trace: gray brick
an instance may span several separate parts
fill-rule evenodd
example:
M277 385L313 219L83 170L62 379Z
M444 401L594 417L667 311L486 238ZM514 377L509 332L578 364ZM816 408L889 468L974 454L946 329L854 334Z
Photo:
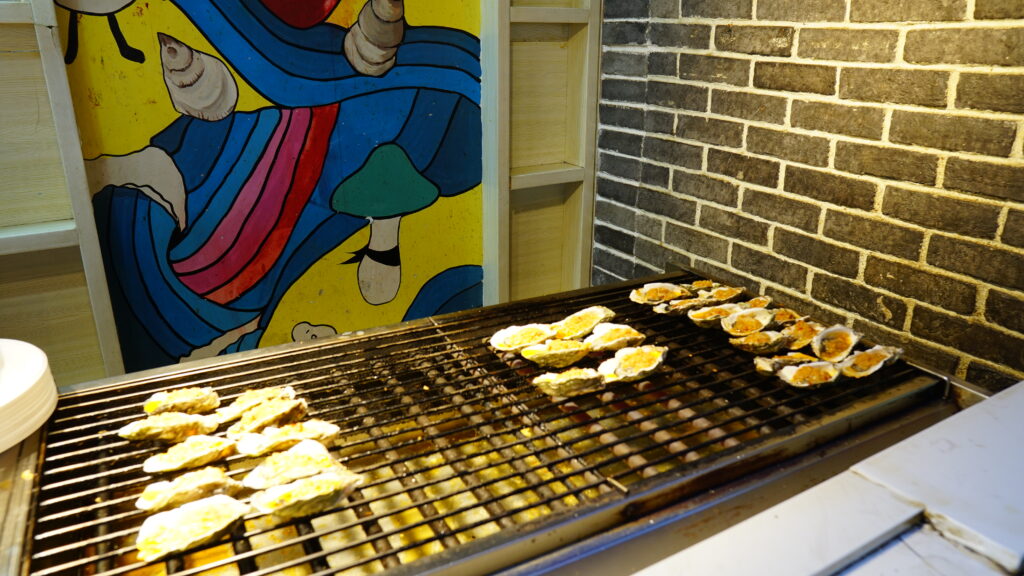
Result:
M901 328L906 317L907 307L903 301L845 279L817 272L812 279L811 296L831 305L844 309L883 325Z
M641 153L641 148L643 141L643 137L636 134L606 129L602 129L599 134L598 139L598 146L603 150L608 150L618 152L626 155L639 156Z
M628 184L598 176L596 189L598 198L611 200L629 206L635 206L637 201L638 187L633 184Z
M948 160L945 171L944 187L948 189L960 190L1024 203L1024 165L1017 164L1011 165L994 164L957 157L953 157Z
M602 73L612 75L644 77L647 73L647 58L644 54L612 51L607 51L603 53L601 61Z
M636 219L636 230L639 235L658 241L662 241L664 228L664 220L642 213L638 213Z
M648 110L645 115L643 129L649 133L653 133L670 135L674 134L675 117L674 113L658 111L659 110Z
M614 45L647 45L648 22L624 21L605 21L602 26L602 43L607 46Z
M594 286L599 286L621 282L625 280L625 277L616 276L599 268L593 267L591 273L591 284ZM595 250L595 267L600 259Z
M711 206L703 206L699 223L701 228L715 232L731 238L762 245L767 245L768 224L754 220L746 216Z
M1018 290L1024 289L1024 256L1018 253L967 240L936 234L930 240L927 256L927 263L943 269L962 274L997 285Z
M696 201L680 198L667 193L642 189L639 194L637 206L639 210L669 218L680 224L694 224L696 219Z
M638 2L635 0L604 0L603 7L605 19L626 18L647 18L649 14L648 8L645 2Z
M958 28L946 29L911 30L907 34L904 58L907 62L919 64L936 64L940 63L988 65L997 66L1024 66L1024 28L986 28L971 29Z
M806 22L826 21L833 22L842 22L845 18L845 0L758 0L757 17L761 20L772 20Z
M749 18L752 13L752 0L681 0L681 14L683 18L692 17L717 18Z
M725 263L728 256L728 241L722 238L714 236L694 227L676 225L672 223L666 223L665 236L666 244L687 253Z
M661 188L668 188L671 171L669 168L648 163L643 163L641 170L641 183L646 186Z
M963 20L966 14L966 0L851 0L851 21L856 22L947 21Z
M990 394L995 394L1012 386L1020 381L1020 377L1014 375L1008 371L998 369L987 366L976 361L972 361L967 368L965 379L970 383L981 388Z
M645 111L642 109L618 106L602 103L599 108L599 122L603 125L634 129L640 130L644 128L644 121Z
M707 107L707 88L684 84L650 81L648 86L647 101L651 105L677 109L701 111L705 111Z
M1024 211L1011 210L1009 211L1002 235L1002 241L1008 245L1024 248Z
M715 48L720 51L772 56L789 56L792 51L794 28L784 26L751 26L721 25L716 27L715 36Z
M695 25L660 23L652 23L650 27L649 38L652 45L661 47L682 48L705 49L710 46L710 26L704 25Z
M711 112L743 119L780 124L784 123L786 112L786 99L781 97L741 92L733 92L718 90L713 90L711 104Z
M970 314L975 308L977 291L974 285L926 270L891 261L869 256L864 273L864 283L937 306L962 314Z
M999 207L942 196L931 193L891 186L886 188L881 211L886 215L929 228L964 235L990 239L994 238L998 225L998 219L1001 211Z
M918 306L914 312L910 328L911 333L922 338L952 347L971 355L1019 370L1024 369L1024 338L1014 337L958 316Z
M595 224L594 229L594 239L595 243L611 248L625 254L632 254L636 238L635 235L613 228L599 224Z
M679 254L668 249L662 244L644 239L638 239L636 247L636 256L637 260L648 266L652 270L656 272L663 272L668 264L679 260L680 256Z
M659 18L674 19L679 17L680 13L680 0L650 0L650 16L654 18Z
M647 136L644 140L643 150L644 158L677 166L692 168L700 168L702 161L702 148L690 144Z
M768 187L776 187L780 172L780 164L773 160L762 159L716 149L709 149L707 171L715 173L730 176L739 180Z
M679 114L676 131L676 135L681 138L729 147L738 148L742 146L743 138L743 124L736 122Z
M828 237L838 241L909 260L916 260L920 253L924 237L922 232L892 223L870 219L860 216L827 209L823 232Z
M639 159L619 156L602 152L599 157L599 171L630 180L639 181L641 163Z
M1024 4L1017 0L976 0L974 16L977 19L1024 19Z
M836 29L830 28L803 28L800 33L798 54L802 57L815 59L866 62L892 62L895 58L898 32L893 30Z
M749 82L750 61L746 59L728 58L713 56L689 54L679 54L679 78L686 80L694 80L712 83L722 83L740 86L747 86Z
M784 190L810 198L842 206L864 210L869 210L873 209L877 189L876 185L870 182L804 168L796 166L787 166L785 179Z
M836 67L814 65L773 62L757 62L755 66L753 83L755 87L777 90L823 94L834 94L837 72Z
M598 244L593 251L593 265L613 274L612 279L606 283L618 282L622 279L629 279L634 277L634 262L630 260L604 249ZM605 282L606 278L601 278L601 282Z
M672 185L673 190L681 194L702 200L728 206L736 207L738 203L738 186L729 182L712 178L703 174L697 174L676 170L673 175Z
M890 132L890 140L897 143L910 144L947 150L973 152L994 156L1009 156L1012 149L1017 127L1015 123L1004 121L913 112L897 110L893 114Z
M1024 113L1024 75L971 74L966 72L961 74L957 87L956 107L964 108L999 111L1015 113Z
M597 222L612 224L617 227L629 230L635 229L637 213L632 209L616 204L601 200L595 201L595 217Z
M866 174L879 177L933 185L936 181L938 158L934 155L893 148L840 141L837 145L835 163L836 169L858 174Z
M772 192L765 192L749 189L744 192L742 207L743 211L770 221L812 232L816 231L821 213L821 208L814 204L797 200Z
M646 68L647 72L650 76L658 76L677 77L678 71L678 54L671 52L655 52L647 54L647 64Z
M647 82L621 79L606 79L602 79L601 96L602 100L611 101L621 101L635 103L644 103L646 98L647 88Z
M844 68L840 75L839 96L844 99L917 105L944 108L946 104L946 94L948 78L948 72L925 70L875 69L868 68Z
M737 244L733 246L731 263L733 267L772 282L796 289L802 289L806 286L807 269L802 265L784 260L768 253Z
M990 290L988 296L985 307L985 316L990 322L1024 334L1024 297L996 290Z
M747 148L750 152L772 156L801 163L824 167L828 165L829 143L825 138L803 135L781 130L773 130L752 126L748 129L747 140Z
M778 228L774 232L773 250L780 254L803 262L811 266L825 270L834 274L851 278L855 278L859 270L859 261L860 257L858 252L832 243L822 239Z
M805 101L795 100L792 105L791 122L796 127L877 140L881 139L885 113L882 108Z

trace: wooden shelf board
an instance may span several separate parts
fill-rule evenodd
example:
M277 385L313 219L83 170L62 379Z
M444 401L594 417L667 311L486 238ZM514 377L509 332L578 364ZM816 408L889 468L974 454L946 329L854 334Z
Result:
M74 220L65 220L49 222L6 227L0 228L0 256L5 255L41 251L59 248L78 246L78 236Z
M510 7L510 22L515 23L553 23L586 24L589 20L590 15L588 9L582 8L540 7Z
M514 168L510 169L510 190L517 190L559 184L582 182L585 176L584 170L582 167L566 163L549 164Z
M0 24L31 24L34 22L32 5L27 2L5 2L0 0Z

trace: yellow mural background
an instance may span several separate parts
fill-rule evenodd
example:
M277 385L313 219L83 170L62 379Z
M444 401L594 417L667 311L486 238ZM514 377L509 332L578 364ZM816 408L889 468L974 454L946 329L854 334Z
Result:
M85 159L106 155L123 155L143 149L152 137L180 116L171 104L163 80L156 31L168 34L198 50L223 58L170 0L137 1L116 15L128 44L144 52L147 60L141 65L121 58L104 16L79 15L79 51L76 60L67 68ZM375 306L366 303L359 294L355 264L340 265L367 242L369 230L364 228L314 265L291 288L282 299L261 340L261 346L290 342L292 329L297 322L333 325L339 332L399 322L425 281L453 266L482 264L482 191L479 186L472 191L450 198L440 198L433 206L402 219L400 235L402 281L398 295L391 303ZM413 26L442 26L461 29L479 37L481 17L479 0L406 0L406 21ZM236 110L249 111L272 105L235 73L240 95ZM347 27L354 21L365 0L342 0L327 21ZM57 8L65 46L68 11Z

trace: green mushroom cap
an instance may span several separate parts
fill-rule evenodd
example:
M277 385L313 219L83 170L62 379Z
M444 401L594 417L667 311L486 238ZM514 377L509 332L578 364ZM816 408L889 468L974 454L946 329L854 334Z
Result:
M432 204L439 196L439 188L419 173L403 149L395 144L384 144L375 149L362 167L341 183L334 191L331 200L331 208L337 212L369 218L387 218L409 214L420 210Z

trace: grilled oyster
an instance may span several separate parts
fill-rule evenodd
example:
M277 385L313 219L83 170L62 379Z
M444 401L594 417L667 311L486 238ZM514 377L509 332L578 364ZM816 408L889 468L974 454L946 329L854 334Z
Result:
M245 487L258 490L262 490L321 473L338 469L342 465L334 459L324 445L314 440L303 440L286 451L272 454L247 474L241 482Z
M722 285L711 280L697 280L686 286L693 291L708 290L721 286Z
M146 459L143 464L143 471L150 474L197 467L228 457L234 453L236 446L234 440L206 435L195 435L186 438L184 442L171 446L166 452L154 455Z
M175 412L163 412L137 421L132 422L124 426L117 431L118 436L131 440L157 440L175 443L180 442L190 436L201 434L209 434L215 431L219 422L212 416L208 416Z
M804 388L817 386L834 381L840 376L840 370L834 363L821 361L783 367L778 370L777 376L791 386Z
M746 308L767 308L772 302L772 298L766 295L762 295L753 298L747 301L738 303L743 307Z
M647 284L630 292L629 299L639 304L652 305L667 302L673 300L693 296L688 289L678 285L669 283L657 282Z
M273 487L254 494L251 499L252 504L259 512L287 518L311 515L334 507L343 499L348 496L355 487L362 483L362 477L339 464L337 469L321 473L283 485Z
M143 404L144 411L149 414L157 414L167 412L181 412L193 414L202 414L216 409L220 404L219 396L212 388L208 387L199 388L192 387L158 392L149 397Z
M600 323L608 321L615 316L615 312L605 306L592 306L572 314L564 319L551 325L555 332L555 337L559 339L576 339L585 337Z
M139 559L145 562L153 561L173 553L178 553L215 539L229 531L232 526L250 510L249 506L229 496L223 495L216 495L186 504L178 508L148 517L140 528L136 541Z
M806 346L821 332L825 329L825 326L813 321L805 319L800 319L782 329L782 333L792 338L788 346L792 350L797 350Z
M584 358L590 351L590 345L576 340L569 340L551 339L542 344L535 344L522 349L521 354L524 358L542 366L559 368L566 367Z
M697 326L705 328L720 325L721 319L743 309L739 304L726 303L717 305L707 306L687 311L687 315Z
M674 315L681 315L686 313L691 310L711 306L717 304L717 302L703 298L696 297L669 301L671 302L658 304L653 308L654 312L661 314Z
M736 337L746 336L768 328L774 323L774 313L772 310L763 308L752 308L738 311L722 319L721 324L722 328L729 334Z
M781 326L787 326L807 317L789 308L776 308L772 310L775 314L774 319L775 324Z
M517 352L529 345L538 344L555 337L555 331L549 324L529 324L522 326L510 326L495 333L490 340L490 345L497 350L504 351Z
M743 296L744 290L741 288L725 286L720 286L707 290L702 290L698 292L698 296L702 298L720 303L726 303L735 301L739 299Z
M614 356L602 362L598 369L607 383L618 381L634 381L644 378L660 366L668 349L664 347L649 345L635 347L629 347L618 350Z
M757 354L768 354L776 352L785 347L791 339L782 332L765 330L741 337L729 339L730 344L741 350Z
M232 496L242 490L242 484L227 476L223 469L215 467L208 467L187 473L171 481L162 481L148 485L135 503L136 508L148 511L157 511L178 506L217 494L225 494Z
M869 349L853 353L840 363L839 368L844 376L855 378L865 377L877 371L885 365L893 362L901 356L903 349L886 346L876 346Z
M584 342L594 351L613 351L629 346L638 345L644 341L645 335L627 325L607 323L601 323L596 326L591 335L586 338Z
M277 427L267 427L260 433L244 433L237 436L237 449L240 454L251 456L258 456L276 451L285 450L304 440L315 440L325 445L329 445L334 442L341 430L337 425L318 419L312 419Z
M559 373L546 373L533 378L532 383L543 392L553 397L567 397L582 394L600 389L604 383L604 378L597 370L590 368L571 368Z
M813 352L822 360L830 362L840 362L848 356L860 339L860 335L848 327L841 325L835 325L820 332L811 342Z
M241 418L227 430L227 436L233 437L243 433L259 432L270 426L278 426L296 421L306 415L308 405L304 399L298 399L278 398L261 403L244 412Z
M770 357L764 356L759 356L754 359L755 370L761 374L770 375L774 374L783 367L809 363L817 361L816 357L797 352L792 352L785 355L775 356Z
M221 424L240 418L244 412L264 402L277 399L295 399L295 390L290 386L279 386L273 387L247 390L234 399L230 405L220 408L216 411L215 416Z

